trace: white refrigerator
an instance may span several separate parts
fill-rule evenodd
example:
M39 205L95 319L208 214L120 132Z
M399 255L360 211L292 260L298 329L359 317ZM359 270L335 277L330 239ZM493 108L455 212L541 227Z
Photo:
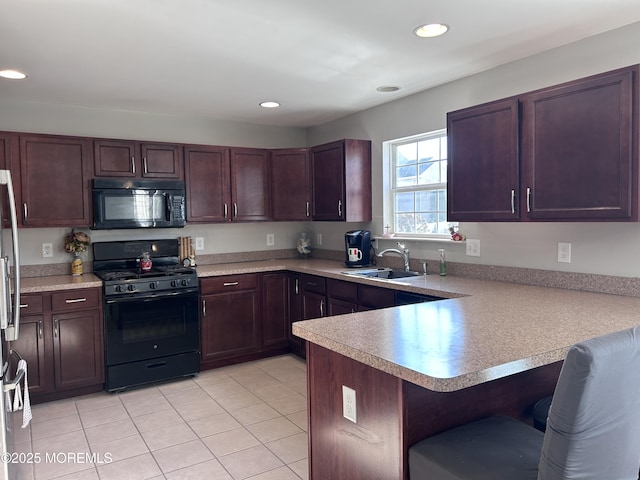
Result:
M14 480L13 465L11 461L11 453L13 453L13 419L15 414L11 412L8 399L13 397L13 392L18 384L22 381L23 371L18 374L9 368L9 358L12 353L11 348L11 342L17 339L19 334L20 286L19 251L17 232L17 223L14 194L10 170L0 170L0 203L0 230L2 225L3 212L8 213L11 225L11 246L6 245L8 238L0 231L0 327L1 331L0 352L0 358L2 362L0 377L0 480ZM16 421L16 428L20 428L20 424Z

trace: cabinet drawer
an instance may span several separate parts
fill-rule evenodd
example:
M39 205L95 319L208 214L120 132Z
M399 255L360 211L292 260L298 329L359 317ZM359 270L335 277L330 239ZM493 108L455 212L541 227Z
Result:
M221 293L238 290L252 290L258 288L259 278L259 274L244 274L242 275L235 275L212 277L201 279L201 294Z
M100 305L100 289L80 289L78 290L72 290L61 292L52 293L52 311L55 312L81 310L93 308L98 308Z
M38 314L43 312L43 295L29 295L21 294L20 297L20 315Z
M357 289L358 285L355 283L332 279L327 279L327 290L329 298L334 298L344 300L348 302L357 303Z
M312 292L322 294L326 293L326 278L311 275L303 274L300 278L300 282L301 286L304 291Z

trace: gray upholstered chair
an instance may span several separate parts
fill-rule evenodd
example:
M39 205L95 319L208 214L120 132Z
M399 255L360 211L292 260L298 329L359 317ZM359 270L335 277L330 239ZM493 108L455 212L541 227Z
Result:
M411 447L409 451L410 480L455 480L466 479L499 480L567 480L571 479L612 480L637 480L640 461L640 326L579 343L571 347L564 362L549 411L546 433L541 432L515 419L504 417L493 417L461 426L426 439Z

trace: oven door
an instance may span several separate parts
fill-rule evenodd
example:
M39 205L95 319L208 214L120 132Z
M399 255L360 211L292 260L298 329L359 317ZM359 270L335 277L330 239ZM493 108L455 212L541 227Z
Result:
M141 360L147 360L176 354L199 351L200 337L198 301L198 290L171 292L164 292L114 298L110 297L105 300L105 336L106 364L110 366Z

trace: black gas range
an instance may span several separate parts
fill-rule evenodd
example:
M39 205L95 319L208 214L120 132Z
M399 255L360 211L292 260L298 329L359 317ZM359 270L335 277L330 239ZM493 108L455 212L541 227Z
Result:
M107 391L122 390L129 387L197 374L200 362L199 291L197 272L193 269L179 264L179 246L177 238L161 240L102 242L94 242L94 273L103 280L106 377Z

